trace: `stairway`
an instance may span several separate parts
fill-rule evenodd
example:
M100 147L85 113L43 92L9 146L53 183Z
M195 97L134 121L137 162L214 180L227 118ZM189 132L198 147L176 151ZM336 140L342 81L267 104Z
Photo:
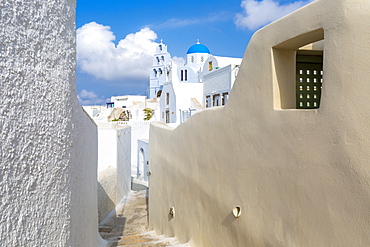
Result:
M180 247L181 246L190 246L186 244L179 244L176 239L172 238L166 238L162 236L158 236L152 231L150 232L148 232L138 235L125 236L117 237L117 239L109 239L109 242L108 247L119 246L130 246L151 247L159 247L176 246Z
M160 247L171 246L181 247L182 246L186 246L191 247L187 244L181 244L174 238L167 238L162 235L160 236L156 235L154 231L148 231L148 222L147 205L148 201L147 194L147 190L131 191L126 199L121 204L116 207L116 211L111 212L99 225L99 231L102 238L108 241L107 247L122 246Z

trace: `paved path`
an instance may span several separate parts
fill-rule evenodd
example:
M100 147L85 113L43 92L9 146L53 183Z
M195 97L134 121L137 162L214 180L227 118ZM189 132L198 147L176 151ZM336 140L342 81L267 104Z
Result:
M116 212L111 213L110 216L102 221L99 227L99 231L103 239L107 240L109 242L108 247L121 246L140 246L144 247L184 246L190 246L186 244L179 244L175 238L166 238L163 236L157 236L153 231L148 231L148 223L147 204L148 206L147 188L139 184L133 184L133 189L138 191L131 191L124 203L120 204Z

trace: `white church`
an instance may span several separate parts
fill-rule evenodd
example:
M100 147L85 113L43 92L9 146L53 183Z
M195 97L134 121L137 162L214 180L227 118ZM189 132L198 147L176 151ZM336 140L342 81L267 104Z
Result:
M131 145L130 156L131 176L145 182L148 181L147 171L149 134L150 121L161 121L174 127L184 122L193 114L207 108L225 105L237 74L242 59L227 57L213 56L208 48L199 41L188 49L185 59L185 64L176 64L171 57L167 46L161 41L156 48L156 52L153 56L153 64L150 70L150 88L148 97L131 95L112 96L107 106L84 106L85 110L98 126L99 142L100 147L99 157L116 157L116 155L110 155L111 150L117 150L118 147L114 146L116 142L110 139L119 128L116 126L130 126ZM148 121L144 121L144 114L143 110L148 108L154 110L152 118ZM113 162L100 161L99 166L105 169ZM108 132L112 132L111 137L107 138Z
M181 65L176 64L172 59L166 45L161 41L153 57L153 65L150 70L150 81L149 98L156 98L160 97L160 114L159 112L160 121L177 125L183 122L196 112L209 107L225 105L237 74L242 58L236 58L215 56L211 55L210 50L204 45L198 42L189 48L186 55L185 64Z

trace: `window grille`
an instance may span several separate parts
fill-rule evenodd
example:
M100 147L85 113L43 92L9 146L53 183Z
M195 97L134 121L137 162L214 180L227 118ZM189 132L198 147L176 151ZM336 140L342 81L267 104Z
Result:
M320 104L322 84L323 70L323 51L307 50L298 50L296 58L296 109L314 109L319 108Z

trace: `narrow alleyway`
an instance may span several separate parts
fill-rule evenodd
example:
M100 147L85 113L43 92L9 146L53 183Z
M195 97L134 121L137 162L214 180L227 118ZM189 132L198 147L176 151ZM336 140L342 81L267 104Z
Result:
M154 247L177 246L190 246L186 244L179 244L175 238L168 238L156 235L154 231L148 231L148 191L147 187L134 181L132 185L132 190L126 199L119 206L117 211L110 214L110 216L103 220L99 226L99 230L101 237L109 242L108 247L121 246L131 246Z

